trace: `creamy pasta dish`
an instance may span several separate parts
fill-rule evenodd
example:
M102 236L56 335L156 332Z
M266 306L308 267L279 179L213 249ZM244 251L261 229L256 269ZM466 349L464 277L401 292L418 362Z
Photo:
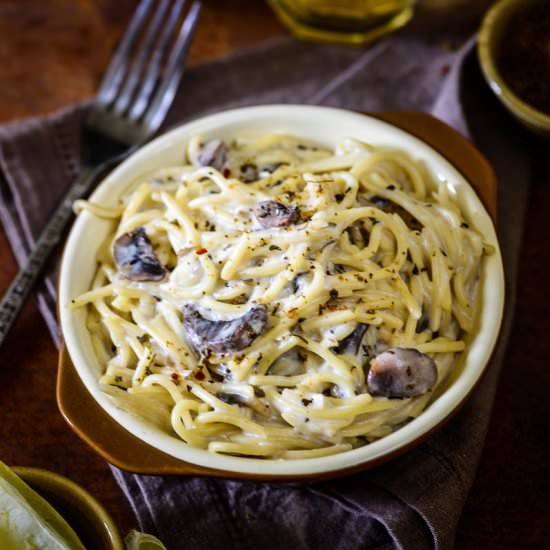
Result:
M99 381L118 407L155 422L190 445L218 453L278 459L317 457L346 451L384 437L419 415L455 366L475 324L483 257L492 251L466 219L448 185L437 185L422 163L395 149L374 147L353 139L343 140L334 150L290 136L269 135L253 140L190 139L180 165L165 168L132 185L116 208L79 200L75 208L112 221L112 232L98 254L98 268L89 291L73 300L72 308L88 307L87 322L98 358L105 369Z

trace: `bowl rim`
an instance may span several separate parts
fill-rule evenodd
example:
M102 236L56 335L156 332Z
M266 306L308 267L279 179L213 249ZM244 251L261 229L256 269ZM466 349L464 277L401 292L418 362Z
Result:
M486 12L480 27L477 45L477 51L482 71L487 82L494 93L513 110L517 110L526 119L542 128L550 129L550 115L536 109L519 97L509 86L498 69L495 57L496 52L492 51L490 44L497 22L506 15L507 10L516 6L520 10L528 5L524 0L499 0ZM502 24L506 26L509 22L503 20ZM534 3L538 0L530 0Z
M321 117L326 128L337 121L367 129L380 131L382 135L392 135L392 143L404 141L413 149L422 151L423 160L428 160L458 183L470 202L469 208L482 218L486 228L485 238L495 246L495 253L490 261L494 285L483 284L485 300L489 294L496 308L491 314L491 321L476 337L477 344L469 349L468 358L474 346L483 359L465 369L468 373L460 377L418 417L399 430L369 445L327 457L283 461L236 457L216 454L193 448L180 441L186 449L176 452L167 440L170 436L157 435L153 442L145 427L145 423L117 409L94 389L98 381L92 379L91 369L87 370L82 352L79 348L66 306L71 297L65 291L71 276L70 259L78 245L78 238L90 217L88 213L81 214L73 226L66 245L60 272L60 317L67 350L82 381L99 405L119 424L149 445L183 461L210 469L221 470L233 474L259 475L257 477L322 475L377 461L407 447L438 426L455 411L470 393L487 367L500 331L504 304L504 277L500 252L492 220L475 191L458 170L439 153L425 142L391 124L369 116L340 109L299 105L269 105L242 108L222 112L187 123L154 140L131 157L101 183L93 197L108 189L126 171L137 168L138 161L170 146L170 142L184 141L185 137L205 129L220 129L231 122L246 120L249 125L259 120L285 118L298 125L297 119ZM295 128L291 132L300 133ZM480 351L479 346L486 346Z
M103 527L105 536L111 546L112 550L123 550L124 547L120 533L113 519L100 502L88 491L67 477L52 471L41 468L24 466L15 466L10 468L26 483L34 490L49 502L47 496L43 495L41 491L47 491L46 487L51 488L55 492L73 497L84 505L87 509ZM67 523L72 526L66 518Z

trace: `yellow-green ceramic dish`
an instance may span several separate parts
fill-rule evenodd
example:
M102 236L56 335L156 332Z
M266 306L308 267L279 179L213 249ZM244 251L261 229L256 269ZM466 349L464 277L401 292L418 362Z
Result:
M497 56L500 45L512 17L530 5L541 1L539 0L500 0L487 13L481 25L478 41L478 55L483 73L492 90L502 103L515 118L528 129L543 137L550 138L550 116L535 109L515 95L503 79L497 67Z
M97 550L124 550L124 546L119 532L113 520L106 511L92 495L72 481L62 476L43 469L24 467L14 467L13 471L19 476L34 490L49 502L64 518L75 531L86 548Z

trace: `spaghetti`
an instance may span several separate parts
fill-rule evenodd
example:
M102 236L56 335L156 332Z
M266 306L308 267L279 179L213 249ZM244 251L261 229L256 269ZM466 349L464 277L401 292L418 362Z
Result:
M88 324L96 352L105 369L100 382L120 407L164 425L187 443L217 453L288 459L324 456L355 448L387 435L422 412L457 361L474 326L482 258L492 250L466 221L446 185L437 186L423 166L401 151L379 148L346 138L334 151L290 136L269 135L253 141L189 140L184 165L165 168L137 185L116 209L80 200L75 208L113 221L113 231L103 249L91 289L74 300L71 307L89 307Z

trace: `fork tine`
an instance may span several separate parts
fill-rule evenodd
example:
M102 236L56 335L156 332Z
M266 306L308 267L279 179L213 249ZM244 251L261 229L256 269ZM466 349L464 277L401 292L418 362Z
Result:
M126 71L132 46L139 35L141 28L152 5L153 0L142 0L139 5L119 45L103 78L96 96L96 101L104 106L108 106L115 98Z
M165 13L169 5L169 0L161 0L160 4L156 9L152 20L147 30L136 59L129 72L121 92L114 105L114 111L119 114L123 114L127 110L140 78L145 64L151 52Z
M130 120L137 120L142 116L148 105L148 101L157 81L160 71L162 62L167 52L168 44L181 13L186 0L176 0L173 6L167 23L153 53L142 84L141 89L133 102L129 115Z
M151 132L156 131L164 119L167 112L171 105L184 71L184 61L192 39L198 20L202 6L201 0L195 0L190 9L183 23L175 46L170 56L161 81L146 112L144 119L144 123Z

